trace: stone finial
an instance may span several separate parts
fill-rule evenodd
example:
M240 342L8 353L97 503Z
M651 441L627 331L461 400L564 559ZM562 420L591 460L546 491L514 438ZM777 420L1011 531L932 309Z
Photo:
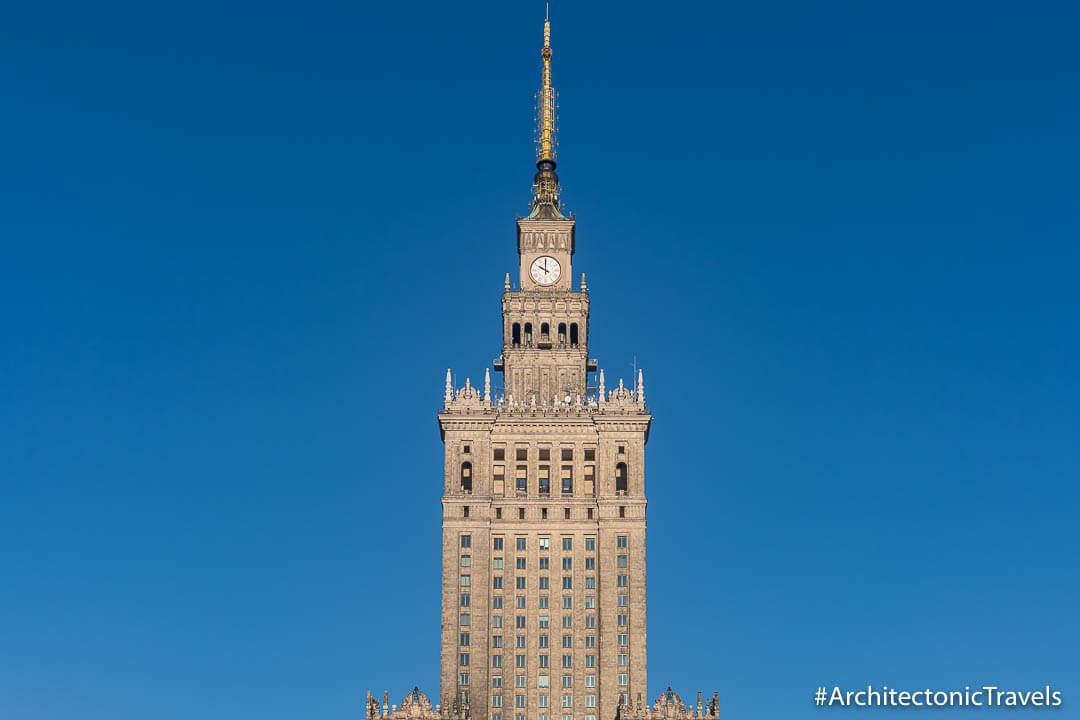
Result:
M504 285L504 289L509 291L511 287L510 274L508 271L505 276Z
M491 400L491 392L490 373L490 369L486 367L485 371L484 390L484 396L483 398L485 402L490 404Z
M642 369L638 369L636 397L638 403L644 403L645 397L644 392L643 373Z
M605 378L603 369L601 369L599 373L599 385L598 389L599 395L599 403L601 406L605 404L606 400Z
M386 717L389 713L388 691L384 691L384 696L382 708L382 716Z
M448 404L452 402L454 398L451 370L448 367L446 374L444 396L445 403Z
M699 718L702 717L703 706L702 701L702 692L699 690L697 694L697 715Z
M581 291L587 291L587 286L585 273L583 271L581 278L581 285L580 287Z

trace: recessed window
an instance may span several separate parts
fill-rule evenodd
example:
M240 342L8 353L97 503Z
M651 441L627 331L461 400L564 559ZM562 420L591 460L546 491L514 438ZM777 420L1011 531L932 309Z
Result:
M470 507L468 506L463 506L463 517L465 518L469 518L470 516Z
M471 548L471 535L461 535L461 548Z
M626 510L625 506L620 506L619 509L619 516L620 518L624 518L626 517L625 510Z
M561 461L573 461L573 448L561 448Z
M493 451L493 459L496 461L505 461L505 449L502 447L496 447Z
M595 448L585 448L584 453L584 457L585 461L590 462L596 461L595 460L596 451Z
M463 453L465 454L469 454L470 452L470 445L466 444L467 445L463 445Z
M520 520L524 520L525 518L525 509L523 508L519 508L518 511L518 516Z
M517 447L516 450L516 459L519 461L526 461L528 458L528 448L524 447Z
M499 551L503 550L503 537L494 537L493 540L493 549Z
M623 535L619 535L617 538L617 548L627 548L627 536Z
M548 515L548 509L546 508L542 508L541 513L541 518L543 519L547 519Z
M495 511L495 515L496 519L501 519L502 517L502 508L496 508Z
M546 447L540 447L538 453L539 451L539 461L550 461L550 448Z
M592 520L593 518L593 509L588 507L587 512L587 519Z
M570 508L565 508L564 511L564 519L568 519L567 520L571 519L571 512Z

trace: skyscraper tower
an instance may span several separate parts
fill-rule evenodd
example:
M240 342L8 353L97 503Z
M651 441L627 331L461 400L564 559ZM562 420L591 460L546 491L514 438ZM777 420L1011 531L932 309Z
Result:
M545 20L540 91L537 95L536 165L530 214L517 220L518 283L515 290L507 274L502 297L502 347L492 369L503 374L503 392L493 395L487 370L482 391L467 380L463 389L454 388L449 370L440 420L444 448L441 704L467 703L472 720L591 720L614 718L618 703L646 690L646 576L644 450L650 426L641 374L608 390L602 370L589 386L598 364L589 358L589 294L584 282L574 287L575 219L562 214L556 163L557 96L552 83L550 23Z
M643 699L647 690L645 449L652 418L646 408L643 374L607 385L604 373L589 356L590 298L584 275L574 287L575 218L563 215L556 166L557 95L552 84L550 23L545 19L540 90L537 94L536 163L529 214L517 220L518 279L506 273L502 298L502 346L479 388L469 379L459 388L448 368L439 420L445 453L442 504L441 669L440 703L434 704L416 687L398 705L367 696L366 720L716 720L718 696L704 704L699 692L695 710L668 687L650 708ZM491 371L503 374L503 388L492 388Z

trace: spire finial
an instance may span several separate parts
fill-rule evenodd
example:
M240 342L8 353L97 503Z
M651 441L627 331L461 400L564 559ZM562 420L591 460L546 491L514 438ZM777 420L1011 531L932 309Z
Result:
M446 374L444 394L444 400L447 405L453 401L454 397L451 369L449 367Z
M484 400L487 404L491 402L491 393L490 372L490 368L485 368L484 391Z
M643 374L642 369L639 368L637 378L636 398L638 403L643 403L645 399L644 391Z
M554 218L564 218L560 212L558 176L555 172L556 164L557 94L552 85L551 74L551 59L549 7L546 7L544 26L544 43L541 54L543 65L542 70L541 87L537 95L537 126L536 131L537 173L534 178L532 210L531 217L540 216Z

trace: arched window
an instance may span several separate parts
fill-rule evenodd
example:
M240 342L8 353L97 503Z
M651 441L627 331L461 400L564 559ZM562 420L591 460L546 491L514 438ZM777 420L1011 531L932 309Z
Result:
M472 493L472 466L470 462L464 462L461 466L460 484L462 492L468 493Z
M616 492L621 492L625 493L627 490L627 464L621 462L616 465Z
M548 323L542 323L540 331L542 337L546 339L549 336L550 332Z
M570 326L570 342L571 346L578 346L578 324L573 322Z
M567 340L567 328L565 323L560 323L558 326L558 340L561 344L565 344Z
M519 346L521 343L521 328L519 323L513 323L512 328L512 346Z
M524 328L524 341L526 345L532 345L532 327L531 323L525 323Z

